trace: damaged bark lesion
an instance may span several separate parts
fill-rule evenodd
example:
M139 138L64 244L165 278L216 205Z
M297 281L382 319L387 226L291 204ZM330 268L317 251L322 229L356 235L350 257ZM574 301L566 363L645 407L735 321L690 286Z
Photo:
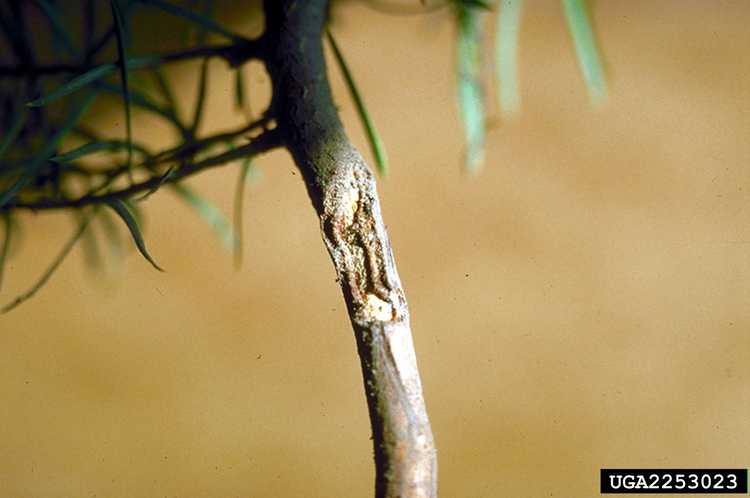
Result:
M346 172L341 179L337 179L327 190L320 216L323 236L337 272L339 281L346 287L354 308L354 317L358 322L367 323L373 320L384 321L397 320L403 316L403 292L397 279L388 273L389 263L386 259L389 248L384 233L378 234L377 196L372 175L363 163L359 162L350 168L343 168Z
M412 342L407 301L396 268L391 248L381 214L374 176L353 146L348 154L342 154L338 161L340 168L323 190L322 210L320 214L322 234L336 269L356 336L373 430L376 470L376 497L436 497L437 464L433 437L426 411Z

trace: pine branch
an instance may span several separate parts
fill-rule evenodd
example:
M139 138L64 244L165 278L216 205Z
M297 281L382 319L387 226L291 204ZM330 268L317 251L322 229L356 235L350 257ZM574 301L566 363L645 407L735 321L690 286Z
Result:
M399 279L385 225L381 215L374 175L345 133L332 98L322 47L322 39L328 2L324 0L264 0L266 21L269 50L267 68L271 76L279 125L285 132L285 142L305 180L309 196L320 220L321 233L337 274L357 342L372 428L375 463L375 498L435 498L437 494L437 458L412 342L408 308L404 291Z

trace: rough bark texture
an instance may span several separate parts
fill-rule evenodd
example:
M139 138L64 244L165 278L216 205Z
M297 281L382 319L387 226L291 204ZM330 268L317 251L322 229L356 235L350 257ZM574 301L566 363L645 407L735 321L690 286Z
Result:
M322 42L327 0L265 0L267 67L274 86L274 111L287 146L303 176L309 195L320 218L322 235L336 269L356 337L362 368L373 433L377 498L433 498L437 496L437 465L435 447L425 407L411 336L407 303L396 269L386 231L381 215L374 177L364 160L346 136L333 102L327 78Z

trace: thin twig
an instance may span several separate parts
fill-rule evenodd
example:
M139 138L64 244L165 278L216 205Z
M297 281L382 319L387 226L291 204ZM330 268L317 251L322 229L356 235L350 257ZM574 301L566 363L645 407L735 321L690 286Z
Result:
M104 203L116 199L127 199L139 193L148 191L163 184L175 183L187 177L210 168L222 165L240 159L256 156L269 151L282 145L282 135L278 129L273 129L265 132L247 144L225 152L194 163L189 163L176 170L169 178L165 179L161 176L156 176L123 189L102 194L94 195L88 195L75 199L58 199L46 198L31 202L10 202L3 208L8 210L25 209L36 211L66 208L77 208Z
M245 136L249 133L259 128L267 129L268 125L273 121L272 117L267 115L238 129L209 136L202 139L186 143L167 149L149 157L137 166L146 168L151 171L156 167L167 163L184 161L215 144L235 139L241 136ZM127 165L123 164L114 168L100 172L108 179L109 184L122 174L127 173Z
M202 46L170 53L141 56L133 59L141 62L131 69L142 69L162 66L163 64L200 58L219 57L225 59L230 66L236 67L252 59L262 59L264 50L261 38L236 43ZM13 78L20 78L59 75L60 74L82 74L102 65L115 64L114 62L99 64L71 64L67 63L43 65L22 65L0 66L0 77Z
M266 114L257 120L230 131L221 132L189 143L184 143L147 157L141 162L132 166L136 168L143 168L154 174L160 175L157 168L166 164L184 162L204 150L215 144L233 140L239 137L246 137L252 132L259 129L267 130L274 119L270 114ZM88 192L88 196L101 192L129 170L127 164L114 165L106 169L92 169L76 163L66 163L65 168L66 175L73 173L83 176L93 178L98 177L103 179L102 183ZM27 160L18 160L8 163L0 164L0 170L4 168L9 172L24 169L24 164ZM86 129L80 127L76 130L91 141L101 141L101 137ZM8 209L11 209L22 203L8 205Z

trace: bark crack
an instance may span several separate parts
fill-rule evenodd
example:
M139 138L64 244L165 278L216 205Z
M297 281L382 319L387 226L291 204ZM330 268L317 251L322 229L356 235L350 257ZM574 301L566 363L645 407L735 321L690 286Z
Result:
M365 164L357 164L346 172L351 174L351 178L333 181L323 202L324 210L321 216L321 225L325 241L339 275L339 280L345 283L351 294L357 320L364 323L372 320L383 321L394 321L404 314L398 312L404 299L398 283L389 280L387 269L389 258L385 257L390 251L382 237L378 237L378 222L373 207L377 195L371 186L374 181L370 172L363 170Z

